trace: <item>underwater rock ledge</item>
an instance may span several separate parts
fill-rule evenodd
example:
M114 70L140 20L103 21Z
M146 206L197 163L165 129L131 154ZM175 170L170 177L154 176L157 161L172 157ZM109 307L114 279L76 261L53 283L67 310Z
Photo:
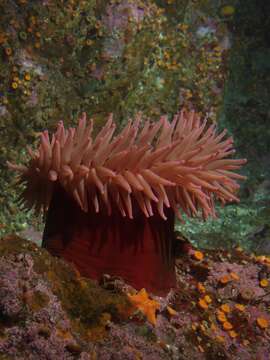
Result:
M144 290L136 291L119 278L104 276L102 283L98 284L81 276L76 269L63 260L52 256L45 250L15 235L11 235L0 239L0 359L82 359L137 359L155 360L162 359L255 359L268 360L270 350L270 258L263 256L256 257L245 253L238 247L230 253L216 250L203 252L186 245L186 252L177 259L176 271L177 275L177 286L164 298L148 294Z

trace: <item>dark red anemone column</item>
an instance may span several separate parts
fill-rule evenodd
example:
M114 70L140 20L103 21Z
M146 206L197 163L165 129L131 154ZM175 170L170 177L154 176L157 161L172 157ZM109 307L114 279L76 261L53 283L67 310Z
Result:
M170 289L175 286L174 253L173 249L174 239L174 212L170 209L166 209L167 220L165 221L157 214L147 219L134 202L133 207L134 219L129 219L122 216L117 208L113 209L112 215L108 216L104 211L97 213L91 211L87 213L83 212L71 197L60 187L60 186L55 188L53 196L47 216L45 229L43 237L43 245L51 254L63 257L67 260L74 263L82 275L94 279L99 280L103 274L108 274L122 277L128 283L137 289L145 288L156 295L166 295Z

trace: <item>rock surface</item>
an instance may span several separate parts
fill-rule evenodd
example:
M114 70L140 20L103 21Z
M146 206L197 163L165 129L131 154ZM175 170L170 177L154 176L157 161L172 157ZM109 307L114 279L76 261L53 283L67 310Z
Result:
M257 359L268 360L270 349L270 316L268 311L270 304L270 259L263 256L258 257L246 255L239 247L230 253L215 250L204 252L194 249L190 246L183 246L182 255L177 259L177 289L172 289L166 298L157 297L150 294L141 297L137 295L138 306L130 300L136 291L119 279L105 275L101 285L80 276L74 267L60 259L51 257L47 251L30 242L15 236L9 236L0 240L0 359L82 359L144 359L148 360L169 359ZM148 315L150 310L155 317L153 321ZM154 310L149 307L155 306Z

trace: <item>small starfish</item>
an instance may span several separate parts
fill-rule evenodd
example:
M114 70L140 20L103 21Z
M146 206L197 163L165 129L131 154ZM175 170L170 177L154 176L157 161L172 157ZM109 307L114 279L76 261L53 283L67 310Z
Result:
M157 301L150 299L148 294L144 288L134 295L128 294L128 297L131 303L143 313L151 324L156 325L156 310L160 309L160 305Z

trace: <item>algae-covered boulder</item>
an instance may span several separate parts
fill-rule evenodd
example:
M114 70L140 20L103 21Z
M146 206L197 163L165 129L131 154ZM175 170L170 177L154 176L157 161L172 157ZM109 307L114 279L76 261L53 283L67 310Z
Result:
M181 254L178 258L176 266L177 274L177 287L171 290L166 298L154 296L143 290L137 292L121 279L105 276L100 285L82 277L74 267L60 259L50 256L48 252L32 243L16 236L9 236L0 240L0 359L156 359L267 359L270 351L270 316L268 311L270 303L270 259L263 256L258 257L246 255L239 247L231 252L213 251L202 252L191 247L188 242L181 242Z

